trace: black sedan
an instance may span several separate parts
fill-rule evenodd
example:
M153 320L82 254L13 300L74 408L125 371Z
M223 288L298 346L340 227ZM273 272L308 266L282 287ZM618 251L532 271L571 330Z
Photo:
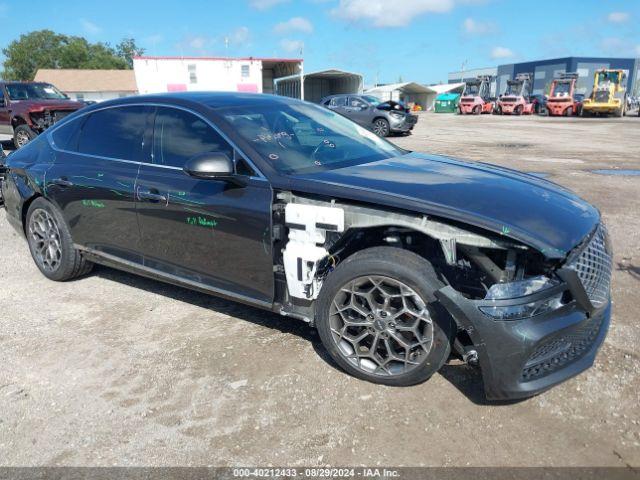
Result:
M606 334L611 313L610 296L611 253L607 233L596 208L549 181L499 167L404 151L331 110L288 98L248 94L186 93L120 99L91 106L70 116L7 159L8 169L4 189L8 221L25 236L36 266L50 280L65 281L88 273L96 262L252 305L308 322L318 330L326 349L343 369L360 378L389 385L410 385L429 379L453 354L481 368L488 398L526 397L540 392L590 367Z

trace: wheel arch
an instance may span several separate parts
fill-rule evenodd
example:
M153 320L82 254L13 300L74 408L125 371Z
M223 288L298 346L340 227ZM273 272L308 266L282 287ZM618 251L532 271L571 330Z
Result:
M14 115L11 120L11 123L14 129L21 125L29 125L28 121L21 115Z
M38 193L34 193L33 195L24 201L21 210L21 215L20 215L22 226L23 232L26 234L27 215L30 207L35 200L39 198L44 198L43 194Z

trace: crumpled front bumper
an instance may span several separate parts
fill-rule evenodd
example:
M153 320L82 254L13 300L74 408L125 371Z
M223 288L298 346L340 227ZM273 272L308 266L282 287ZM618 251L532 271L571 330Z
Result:
M611 315L611 303L596 311L589 312L580 306L579 302L573 301L557 310L544 314L519 320L500 321L483 314L478 308L491 302L468 300L450 286L436 292L437 297L463 330L467 331L477 353L487 398L491 400L504 400L531 397L577 375L592 366L598 351L607 333Z
M418 117L414 115L408 114L401 118L397 119L392 116L390 123L390 128L392 132L407 132L413 130L418 121Z

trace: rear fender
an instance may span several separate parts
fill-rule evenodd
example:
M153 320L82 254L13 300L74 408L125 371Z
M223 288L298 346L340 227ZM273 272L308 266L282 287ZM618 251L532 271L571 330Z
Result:
M46 173L52 166L55 159L51 150L47 148L45 137L39 137L26 146L12 153L7 160L7 173L3 191L5 199L5 205L10 222L15 226L20 225L23 229L27 211L30 204L34 199L40 196L46 197Z

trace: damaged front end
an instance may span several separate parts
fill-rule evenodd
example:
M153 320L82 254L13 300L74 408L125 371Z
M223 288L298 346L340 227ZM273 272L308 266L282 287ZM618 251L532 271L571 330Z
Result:
M298 196L290 192L280 192L274 207L274 221L278 312L313 323L315 302L322 287L323 281L340 262L357 251L380 245L394 246L415 252L431 262L443 285L434 295L456 322L458 328L453 351L466 361L480 366L487 396L490 400L531 396L573 376L591 366L596 353L606 334L610 315L609 287L611 272L611 252L605 228L602 224L564 259L550 259L535 249L502 235L432 217Z
M35 111L30 113L31 123L32 121L32 127L36 132L41 133L75 111L76 110L48 110L46 109L41 111Z

